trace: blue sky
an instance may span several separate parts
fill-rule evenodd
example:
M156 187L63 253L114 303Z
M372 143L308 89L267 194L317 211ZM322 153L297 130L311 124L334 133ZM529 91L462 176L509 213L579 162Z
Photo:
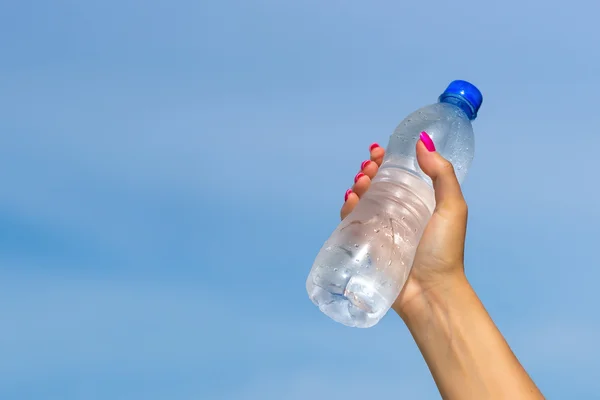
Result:
M359 330L337 325L319 312L308 299L303 286L315 255L336 224L343 195L374 140L384 145L399 120L418 107L433 102L451 79L467 79L478 85L486 97L476 124L476 157L464 189L470 208L466 266L472 283L512 347L548 398L589 399L599 397L600 319L597 309L597 241L600 236L597 177L600 115L596 101L600 90L597 2L576 0L558 7L542 1L456 2L222 0L218 1L59 1L47 2L0 2L0 183L0 317L0 399L135 399L280 400L340 398L351 399L433 399L440 398L424 363L403 323L391 313L373 329Z

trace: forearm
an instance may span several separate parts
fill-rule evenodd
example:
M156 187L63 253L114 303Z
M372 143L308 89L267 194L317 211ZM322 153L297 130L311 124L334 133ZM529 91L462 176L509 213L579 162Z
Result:
M449 400L474 399L478 400L511 399L543 399L542 395L515 356L490 317L465 277L462 274L448 280L447 284L427 291L407 310L400 313L412 334L428 365L443 398Z

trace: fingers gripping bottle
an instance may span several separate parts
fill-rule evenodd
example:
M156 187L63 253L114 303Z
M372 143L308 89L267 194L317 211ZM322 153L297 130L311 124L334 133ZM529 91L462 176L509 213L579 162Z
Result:
M474 156L474 136L471 123L475 118L483 100L482 95L476 87L465 81L453 81L441 95L438 102L415 111L401 122L390 137L384 160L368 191L362 198L354 210L343 220L323 246L316 258L307 280L306 286L310 298L320 310L334 320L348 326L368 328L374 325L388 312L404 285L410 272L418 243L435 207L434 193L431 180L420 168L416 159L416 144L422 132L426 132L432 139L438 152L453 164L459 183L464 179Z

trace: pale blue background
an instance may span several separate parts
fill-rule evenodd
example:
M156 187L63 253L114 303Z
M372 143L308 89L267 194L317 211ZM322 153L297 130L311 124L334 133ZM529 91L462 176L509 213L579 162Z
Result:
M205 399L209 400L434 399L439 397L423 360L402 322L393 314L369 330L348 329L327 319L309 302L303 284L317 250L335 226L344 194L373 140L384 144L394 127L409 111L433 101L451 79L467 79L478 85L486 97L476 128L477 155L464 189L471 208L467 252L469 278L515 351L549 399L600 399L600 318L598 297L600 218L597 147L600 143L600 103L599 2L592 0L551 3L539 0L480 1L276 0L217 1L109 0L3 1L0 5L0 399Z

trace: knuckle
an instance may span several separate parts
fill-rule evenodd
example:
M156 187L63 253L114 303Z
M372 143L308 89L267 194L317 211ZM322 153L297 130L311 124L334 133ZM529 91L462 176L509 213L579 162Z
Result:
M463 216L467 216L468 214L468 206L465 200L463 199L458 199L453 202L454 203L452 207L456 213L461 215Z
M465 200L461 200L460 202L459 200L457 207L462 214L467 215L468 215L469 208L468 205Z
M447 160L444 160L442 163L441 168L442 172L446 174L455 174L455 172L453 164Z
M455 215L455 216L466 217L468 216L468 207L466 202L462 199L457 198L455 199L447 199L438 205L437 209L445 213Z

